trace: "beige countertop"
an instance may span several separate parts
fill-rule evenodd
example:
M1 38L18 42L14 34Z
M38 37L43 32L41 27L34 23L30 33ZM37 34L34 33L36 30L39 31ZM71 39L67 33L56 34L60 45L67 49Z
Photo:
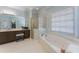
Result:
M17 29L0 29L0 32L12 31L15 31L24 30L26 29L19 29L15 28Z

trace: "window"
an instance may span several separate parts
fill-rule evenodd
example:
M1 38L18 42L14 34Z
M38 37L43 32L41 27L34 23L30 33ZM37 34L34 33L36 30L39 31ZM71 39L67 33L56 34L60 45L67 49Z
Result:
M58 12L53 13L52 18L52 22L51 27L52 25L52 31L61 32L70 33L70 34L74 33L74 24L73 26L74 20L74 16L73 18L74 14L73 16L74 10L73 8L68 8L60 11L56 11Z

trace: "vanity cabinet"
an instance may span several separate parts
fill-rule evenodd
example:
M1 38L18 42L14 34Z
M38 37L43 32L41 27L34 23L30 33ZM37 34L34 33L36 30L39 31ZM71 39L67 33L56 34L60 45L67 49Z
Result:
M16 30L17 29L13 30L3 31L0 31L0 44L8 43L9 42L16 41L16 35L22 33L24 33L24 39L30 38L30 30L28 29Z

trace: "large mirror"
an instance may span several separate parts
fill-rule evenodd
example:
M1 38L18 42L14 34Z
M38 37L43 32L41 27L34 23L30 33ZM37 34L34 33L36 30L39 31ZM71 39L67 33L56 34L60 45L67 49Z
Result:
M21 28L23 25L25 28L25 18L20 16L17 16L9 14L1 14L0 17L0 29L8 29L17 28Z

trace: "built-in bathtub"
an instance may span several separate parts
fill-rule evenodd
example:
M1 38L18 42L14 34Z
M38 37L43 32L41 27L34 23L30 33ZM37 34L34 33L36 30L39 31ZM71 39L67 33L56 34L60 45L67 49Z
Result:
M50 34L42 34L39 36L40 40L40 43L50 52L55 52L60 53L62 48L66 50L69 45L74 43L70 41L65 38L62 37L58 35L53 33L54 34L48 33Z

